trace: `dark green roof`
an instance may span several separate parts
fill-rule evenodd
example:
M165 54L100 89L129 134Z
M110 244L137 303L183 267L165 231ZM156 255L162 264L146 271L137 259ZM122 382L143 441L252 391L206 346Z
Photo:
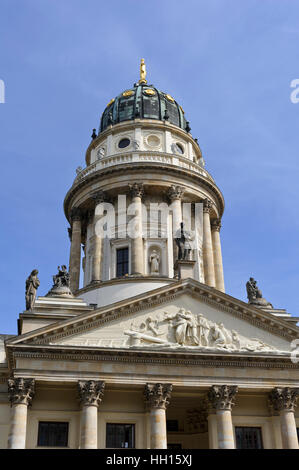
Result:
M137 84L132 88L125 91L109 102L102 115L99 133L105 130L109 125L113 125L124 121L136 119L148 119L165 120L183 129L188 132L190 131L189 123L185 118L183 109L169 94L162 92L151 85L143 84Z

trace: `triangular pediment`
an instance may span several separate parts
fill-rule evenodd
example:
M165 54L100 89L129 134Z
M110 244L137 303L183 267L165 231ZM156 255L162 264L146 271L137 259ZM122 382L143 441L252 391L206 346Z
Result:
M184 351L212 353L218 351L225 353L248 354L275 354L290 351L290 342L299 337L299 329L269 314L196 281L188 279L149 292L112 305L79 315L75 318L62 321L18 337L9 342L10 346L19 344L44 345L61 347L113 349Z

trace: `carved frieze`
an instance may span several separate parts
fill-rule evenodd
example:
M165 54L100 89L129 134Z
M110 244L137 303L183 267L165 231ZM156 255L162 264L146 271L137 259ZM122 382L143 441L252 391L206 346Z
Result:
M180 307L176 313L172 313L164 312L164 316L160 314L151 316L138 322L133 320L129 329L124 329L124 334L130 337L129 347L154 347L181 348L212 351L218 350L231 351L260 352L258 351L275 351L275 348L259 339L255 338L249 339L239 335L237 331L227 329L222 322L217 323L209 320L200 313L195 314Z

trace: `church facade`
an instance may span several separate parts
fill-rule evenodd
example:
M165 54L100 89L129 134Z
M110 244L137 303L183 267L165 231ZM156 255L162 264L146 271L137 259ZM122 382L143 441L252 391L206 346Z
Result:
M53 277L53 287L45 296L36 296L39 287L38 270L33 270L26 282L26 310L18 316L18 336L0 335L0 448L66 448L79 449L128 448L149 449L298 448L299 411L296 407L299 390L299 373L296 352L299 342L298 320L264 299L253 278L247 282L248 304L225 293L220 236L221 220L224 210L223 195L207 170L198 142L193 137L183 109L172 96L147 83L145 65L142 59L139 82L109 102L103 113L98 133L94 130L86 154L86 167L78 167L76 177L64 200L64 211L69 224L70 247L69 268L63 265Z

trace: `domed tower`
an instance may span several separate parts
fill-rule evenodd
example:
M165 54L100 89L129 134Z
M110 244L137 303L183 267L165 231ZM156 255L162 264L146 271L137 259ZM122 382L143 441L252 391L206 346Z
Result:
M72 292L89 303L99 306L116 302L171 283L179 278L190 277L224 292L223 269L219 233L224 206L223 196L211 176L204 167L204 161L197 139L192 138L191 130L183 109L172 96L147 83L145 65L142 58L140 68L140 79L133 87L125 90L109 102L102 115L98 135L94 129L91 142L86 152L86 168L77 170L77 176L65 198L64 205L65 214L71 226L69 230L71 242L69 271ZM83 248L83 287L79 288L81 265L81 244Z

